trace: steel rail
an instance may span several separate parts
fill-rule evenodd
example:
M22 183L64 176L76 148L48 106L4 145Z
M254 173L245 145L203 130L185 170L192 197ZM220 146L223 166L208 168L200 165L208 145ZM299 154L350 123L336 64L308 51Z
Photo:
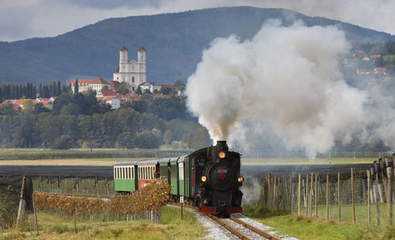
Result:
M208 217L214 220L214 221L222 226L230 232L235 235L239 238L243 240L252 240L246 236L227 224L228 223L224 223L222 220L215 216L210 214L207 214Z
M267 239L272 240L279 240L279 239L259 229L258 229L251 225L239 219L232 216L230 216L230 219L235 222L251 230Z

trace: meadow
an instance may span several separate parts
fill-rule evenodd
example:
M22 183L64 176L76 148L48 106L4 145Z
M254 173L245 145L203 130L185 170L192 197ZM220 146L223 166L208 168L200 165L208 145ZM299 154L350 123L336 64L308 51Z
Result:
M98 220L90 220L89 218L79 219L77 233L75 233L72 216L61 216L55 213L47 212L43 211L38 213L39 232L30 231L28 224L20 229L11 229L3 232L0 236L0 240L23 239L102 239L139 239L143 240L166 239L173 240L192 239L202 239L206 234L205 230L202 225L198 222L194 214L188 211L184 212L184 220L180 220L180 209L171 207L161 207L161 224L154 224L147 220L119 221L113 221L105 222Z

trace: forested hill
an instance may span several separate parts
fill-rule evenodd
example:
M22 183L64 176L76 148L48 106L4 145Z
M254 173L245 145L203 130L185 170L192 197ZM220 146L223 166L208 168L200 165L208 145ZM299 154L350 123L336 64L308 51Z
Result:
M55 37L47 38L36 38L13 42L0 42L0 82L25 82L42 83L52 80L60 80L64 82L73 77L101 76L107 79L112 79L112 73L118 64L119 50L122 45L126 45L129 50L129 58L136 58L136 51L139 46L144 46L147 51L148 82L173 82L177 80L185 80L194 70L201 57L202 49L206 48L215 37L226 37L233 33L239 35L242 39L250 38L257 32L264 21L271 18L279 18L287 25L298 19L302 20L308 25L336 25L345 31L348 38L354 42L382 42L395 38L391 35L328 19L317 17L308 17L296 12L280 9L268 9L248 7L229 7L191 11L179 13L107 19Z

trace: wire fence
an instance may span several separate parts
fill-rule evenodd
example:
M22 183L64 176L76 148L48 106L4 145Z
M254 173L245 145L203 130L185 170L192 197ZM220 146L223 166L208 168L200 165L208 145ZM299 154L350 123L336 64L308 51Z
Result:
M33 188L38 191L43 192L53 193L70 194L87 194L105 196L109 196L115 194L114 187L114 183L112 178L84 177L85 178L77 177L36 177L32 179L33 181Z
M379 224L393 225L392 217L394 213L393 200L395 197L395 173L392 164L385 166L378 166L369 168L365 170L356 171L350 167L350 174L344 175L339 172L337 175L319 174L313 172L306 174L299 174L295 177L289 176L271 176L270 173L266 175L263 190L263 197L264 203L269 209L276 210L283 210L299 216L344 222L370 224Z

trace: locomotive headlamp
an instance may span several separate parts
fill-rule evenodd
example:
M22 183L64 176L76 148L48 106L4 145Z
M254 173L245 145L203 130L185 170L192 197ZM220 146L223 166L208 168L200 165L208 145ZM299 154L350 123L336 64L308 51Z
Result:
M220 159L224 159L226 157L226 153L222 151L221 152L220 151L218 155Z
M238 182L240 182L240 183L244 181L244 179L241 175L239 178L238 176Z
M207 177L206 176L202 176L201 179L202 182L206 182L207 181Z

